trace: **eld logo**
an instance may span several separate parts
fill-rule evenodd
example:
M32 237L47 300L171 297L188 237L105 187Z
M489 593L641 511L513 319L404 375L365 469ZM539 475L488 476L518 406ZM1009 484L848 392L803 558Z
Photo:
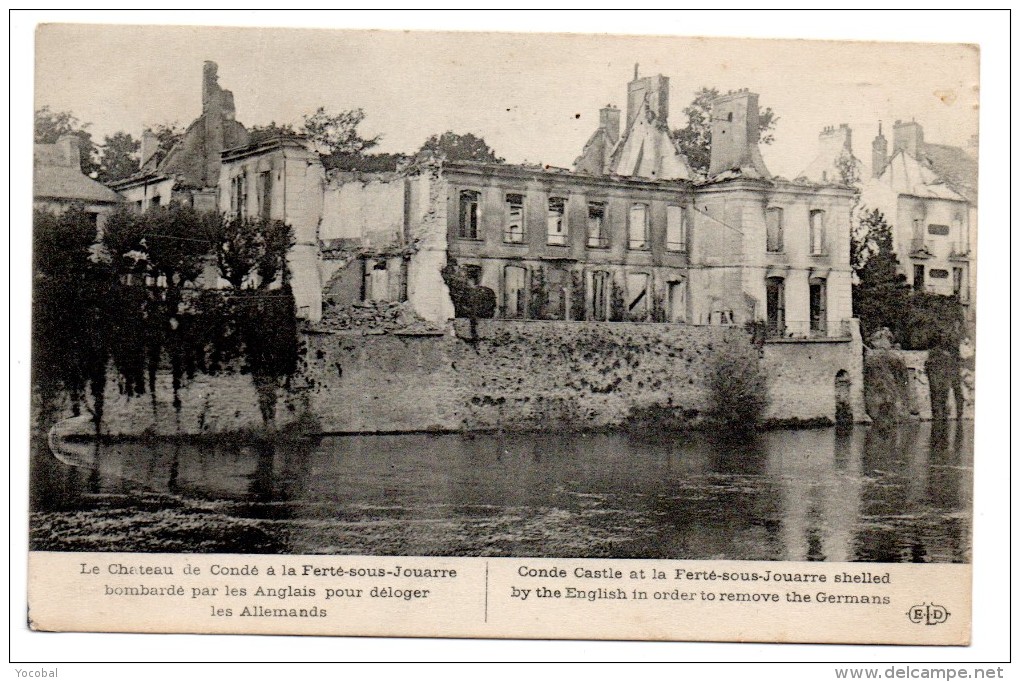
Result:
M951 614L947 611L945 607L931 603L926 603L909 608L907 615L910 621L916 624L935 625L940 624L945 622Z

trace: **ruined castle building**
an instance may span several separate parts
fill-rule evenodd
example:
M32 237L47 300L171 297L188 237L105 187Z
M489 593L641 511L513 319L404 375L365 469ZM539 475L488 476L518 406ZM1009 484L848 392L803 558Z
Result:
M770 174L765 165L758 146L759 136L759 119L758 94L744 89L730 92L713 100L711 115L712 142L709 178L725 173L735 173L745 177L769 178Z
M497 317L575 320L627 320L726 325L762 321L775 339L850 341L852 335L849 254L849 210L854 191L842 186L797 183L770 178L757 150L757 135L730 133L751 130L746 118L757 118L757 96L747 91L722 96L716 110L727 114L722 134L726 172L705 181L692 181L684 163L684 177L661 177L665 165L645 165L648 155L633 163L640 172L625 176L617 171L632 147L654 150L655 131L669 132L661 97L668 87L667 78L636 79L628 91L632 116L609 156L610 171L600 172L592 141L606 151L618 134L619 109L603 108L599 128L574 172L541 166L447 162L438 167L385 174L335 173L326 179L318 236L324 297L340 304L358 300L408 300L420 315L440 323L454 314L440 270L455 263L465 278L495 292Z
M121 196L81 172L80 139L73 135L64 135L55 144L35 144L34 151L33 207L60 214L75 204L82 204L96 222L97 229L101 229L106 215L122 201Z
M221 153L225 150L246 145L249 140L248 132L242 124L236 121L233 94L218 84L218 67L214 62L208 61L203 64L202 81L202 113L187 128L181 140L163 156L156 153L157 143L151 133L142 137L142 161L139 173L110 185L141 212L154 205L164 205L171 201L184 201L199 210L215 210L217 203L215 190L220 180Z
M296 137L280 137L225 150L220 157L218 185L218 211L226 215L282 221L292 227L295 241L287 257L298 317L317 321L321 317L322 287L319 266L318 226L322 217L324 173L319 156L306 140Z
M635 79L628 84L628 98L624 132L620 134L620 111L611 105L600 110L600 126L591 136L574 163L575 172L597 175L611 175L643 178L653 180L689 180L694 178L687 161L672 138L668 124L669 102L669 80L666 76L639 77L635 66Z

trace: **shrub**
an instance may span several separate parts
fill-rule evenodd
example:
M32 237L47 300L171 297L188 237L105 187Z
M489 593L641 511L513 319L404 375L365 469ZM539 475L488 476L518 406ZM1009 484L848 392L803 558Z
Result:
M711 418L716 422L732 429L750 430L755 428L762 419L769 404L769 378L757 349L747 341L746 337L732 336L715 345L712 350L708 366L709 405Z

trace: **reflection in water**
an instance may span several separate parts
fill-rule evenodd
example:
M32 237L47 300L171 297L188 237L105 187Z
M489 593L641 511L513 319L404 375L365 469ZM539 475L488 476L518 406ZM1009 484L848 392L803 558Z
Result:
M50 513L85 511L96 514L135 509L174 509L185 516L198 510L243 527L240 544L255 529L270 540L249 551L449 555L586 556L817 561L969 562L972 462L971 423L952 423L777 431L735 440L700 434L652 438L618 434L405 435L325 438L320 441L229 443L160 443L74 444L54 458L44 442L34 443L31 504L39 519ZM130 550L131 546L98 544L97 549Z

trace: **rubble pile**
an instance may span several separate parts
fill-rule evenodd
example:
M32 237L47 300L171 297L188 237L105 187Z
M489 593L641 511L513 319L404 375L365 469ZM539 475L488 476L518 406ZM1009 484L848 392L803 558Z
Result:
M409 302L373 301L366 301L342 305L336 304L324 306L322 318L317 327L324 331L343 331L352 330L378 334L394 332L417 333L442 332L443 328L420 317Z

